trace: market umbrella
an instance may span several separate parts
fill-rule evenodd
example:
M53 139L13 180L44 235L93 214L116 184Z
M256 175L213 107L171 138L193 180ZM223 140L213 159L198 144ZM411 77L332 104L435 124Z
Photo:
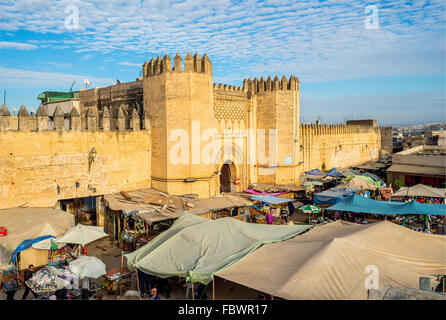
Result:
M31 288L33 292L40 293L51 293L63 288L70 284L69 275L67 270L62 271L50 266L45 266L35 273L30 279L25 282L27 286Z
M304 213L308 213L309 215L309 224L310 222L311 224L310 219L312 213L317 213L321 212L321 208L317 206L313 205L305 205L300 207L299 206L299 211L303 212Z
M300 207L299 206L299 210L304 213L317 213L321 212L321 208L317 206L313 205L305 205Z
M106 274L106 265L102 261L95 257L91 256L82 256L77 259L69 262L69 268L72 273L76 275L79 279L90 278L97 278L101 276Z
M60 248L65 245L62 243L56 243L53 238L49 238L33 244L32 247L36 249L47 250L55 250Z
M83 246L89 243L104 237L109 236L103 231L103 227L90 226L86 226L79 224L76 225L65 232L65 234L55 241L58 243L64 243L79 244Z

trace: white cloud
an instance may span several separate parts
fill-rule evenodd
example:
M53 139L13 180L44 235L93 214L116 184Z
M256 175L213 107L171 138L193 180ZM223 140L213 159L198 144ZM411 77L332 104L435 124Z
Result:
M234 73L247 77L272 74L297 75L303 81L324 81L395 75L419 75L444 73L445 31L445 9L443 0L407 3L394 0L379 2L379 30L367 30L364 25L366 3L335 0L320 2L315 0L301 1L270 0L265 2L251 0L241 2L197 0L184 1L170 0L129 0L125 2L114 0L99 3L90 1L52 1L50 6L49 1L7 0L0 4L2 15L0 30L25 30L48 34L62 34L62 41L50 44L56 48L71 46L77 53L99 52L106 54L119 51L147 54L147 59L159 55L192 52L208 53L220 79L232 79ZM69 30L65 28L65 6L75 4L79 12L79 30ZM40 45L48 45L46 37ZM129 62L128 66L137 66L136 62Z
M127 66L131 66L134 67L132 66L141 67L142 69L142 64L140 63L133 63L125 61L123 62L119 62L119 65Z
M38 47L38 46L33 44L16 42L0 41L0 49L11 49L26 50L30 50L37 49Z
M104 78L92 77L89 75L81 75L62 73L34 71L2 67L0 65L0 85L9 88L36 88L40 87L45 89L52 88L69 88L73 81L76 81L77 86L83 83L84 79L88 78L92 84L92 87L112 85L115 80Z

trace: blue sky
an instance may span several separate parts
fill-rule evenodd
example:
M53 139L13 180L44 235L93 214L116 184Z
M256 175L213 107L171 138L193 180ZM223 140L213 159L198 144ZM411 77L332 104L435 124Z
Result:
M315 1L290 1L282 0L260 1L203 0L181 1L158 0L98 1L61 1L1 0L0 5L0 96L3 103L3 90L7 91L7 104L10 109L24 104L29 108L38 106L37 95L46 90L68 90L75 79L74 91L83 86L83 79L88 78L92 83L91 87L110 85L118 80L131 81L138 77L145 60L168 53L172 58L178 51L184 56L187 51L208 54L213 65L214 82L241 85L244 79L249 77L295 75L301 80L301 120L312 123L320 115L324 123L339 123L347 119L374 118L382 125L400 125L445 121L445 42L446 10L444 1L347 1L337 0ZM369 21L371 13L365 9L370 5L377 7L378 29L367 28L365 22ZM78 29L72 29L74 10L78 10Z

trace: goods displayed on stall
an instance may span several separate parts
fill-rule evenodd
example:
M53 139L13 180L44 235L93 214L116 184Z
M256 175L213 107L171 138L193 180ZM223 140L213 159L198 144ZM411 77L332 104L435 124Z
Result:
M17 268L13 265L8 265L8 266L4 268L1 274L0 281L0 289L5 293L18 289L18 272Z
M198 199L198 195L190 195L172 196L154 189L150 188L104 195L104 199L107 209L106 226L106 230L110 235L112 240L117 241L120 247L124 250L134 250L142 243L147 242L150 237L150 233L156 233L157 229L162 229L165 224L170 225L174 219L178 218L184 210L195 207L194 202Z
M288 203L294 201L294 199L281 198L269 195L257 195L250 198L256 202L250 208L250 216L252 217L251 221L258 223L275 224L282 224L287 223L287 219L289 212Z
M419 277L441 275L446 273L445 257L446 237L426 234L421 234L387 221L383 221L366 225L338 221L313 228L307 232L286 241L265 245L226 268L217 272L216 276L283 299L368 299L368 290L363 281L368 275L364 272L371 263L379 270L379 286L391 285L419 289Z
M420 184L410 187L402 187L391 196L393 201L404 201L410 198L422 203L443 204L445 201L446 195L445 188L434 188L426 185Z
M30 279L26 281L26 285L30 287L34 292L39 293L53 293L60 289L67 288L65 287L69 286L74 278L74 276L69 270L65 269L60 269L50 266L45 266L33 274L33 275Z
M114 268L110 270L104 275L105 279L100 285L105 288L109 294L117 293L119 295L127 289L132 287L132 281L134 273L129 270L125 265L123 268Z
M127 260L127 267L132 271L138 269L145 273L163 278L175 276L185 277L188 282L199 282L206 284L212 281L214 273L226 267L255 250L263 244L287 240L307 230L312 227L307 225L285 226L270 226L248 223L229 217L214 220L206 219L190 213L185 212L175 222L171 228L159 235L143 247L125 256Z

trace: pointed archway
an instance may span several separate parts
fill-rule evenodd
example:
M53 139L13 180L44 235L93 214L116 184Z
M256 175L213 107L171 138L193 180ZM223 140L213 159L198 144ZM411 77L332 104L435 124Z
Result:
M226 161L221 168L220 173L221 171L220 180L220 192L230 192L234 189L236 189L234 179L235 181L236 175L236 168L232 161Z

